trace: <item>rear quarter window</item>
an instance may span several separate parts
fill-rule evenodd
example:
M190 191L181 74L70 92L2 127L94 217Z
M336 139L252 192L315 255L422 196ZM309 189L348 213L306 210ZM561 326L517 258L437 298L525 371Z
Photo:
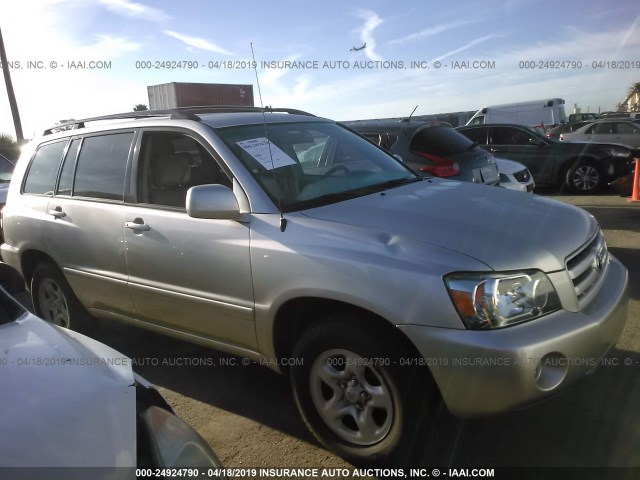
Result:
M33 158L27 174L23 189L23 193L28 194L39 194L52 195L54 190L59 167L65 148L67 144L67 140L57 142L48 144L39 147Z

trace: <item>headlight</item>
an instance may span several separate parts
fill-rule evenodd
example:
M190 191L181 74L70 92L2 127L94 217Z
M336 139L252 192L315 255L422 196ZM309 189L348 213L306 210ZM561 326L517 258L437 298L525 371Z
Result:
M222 468L222 465L209 446L196 431L171 412L156 406L151 406L143 414L143 419L148 431L148 436L157 466L161 468Z
M458 312L467 328L472 329L486 329L499 328L527 321L560 309L560 301L554 288L547 276L540 271L508 274L469 274L459 273L447 275L445 281L449 293Z

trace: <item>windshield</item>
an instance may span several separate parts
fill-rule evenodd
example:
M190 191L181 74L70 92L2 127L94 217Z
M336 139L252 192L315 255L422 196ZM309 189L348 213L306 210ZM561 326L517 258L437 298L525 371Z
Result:
M371 193L410 181L421 180L418 176L391 156L368 141L336 124L327 122L298 123L264 124L221 128L216 131L282 211L296 211Z

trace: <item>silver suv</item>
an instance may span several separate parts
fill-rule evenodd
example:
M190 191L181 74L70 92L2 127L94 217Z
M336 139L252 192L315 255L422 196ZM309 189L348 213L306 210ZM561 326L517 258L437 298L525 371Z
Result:
M216 112L175 111L130 113L76 122L73 129L47 134L33 142L17 164L4 213L3 260L20 271L29 286L37 314L52 322L69 328L90 329L96 318L122 321L249 358L289 374L296 402L307 425L324 445L356 464L392 464L412 446L420 446L442 402L456 416L469 417L509 410L542 399L590 373L621 335L626 316L627 270L609 252L596 220L583 210L545 198L466 182L420 177L382 149L336 123L297 111L248 108L220 109Z

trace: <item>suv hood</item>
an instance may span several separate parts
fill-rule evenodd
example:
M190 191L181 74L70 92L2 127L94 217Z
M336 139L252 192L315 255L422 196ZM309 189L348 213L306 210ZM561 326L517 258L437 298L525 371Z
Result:
M306 210L302 213L313 218L399 235L461 253L480 261L495 271L534 269L550 272L565 269L565 259L579 249L593 236L598 228L596 221L589 213L579 208L546 198L500 188L434 178L373 194L317 208Z
M0 348L2 363L2 387L0 391L0 421L3 433L0 443L0 467L136 467L136 393L133 374L128 358L103 344L77 333L55 327L25 311L17 320L0 325ZM2 302L13 301L0 292Z

